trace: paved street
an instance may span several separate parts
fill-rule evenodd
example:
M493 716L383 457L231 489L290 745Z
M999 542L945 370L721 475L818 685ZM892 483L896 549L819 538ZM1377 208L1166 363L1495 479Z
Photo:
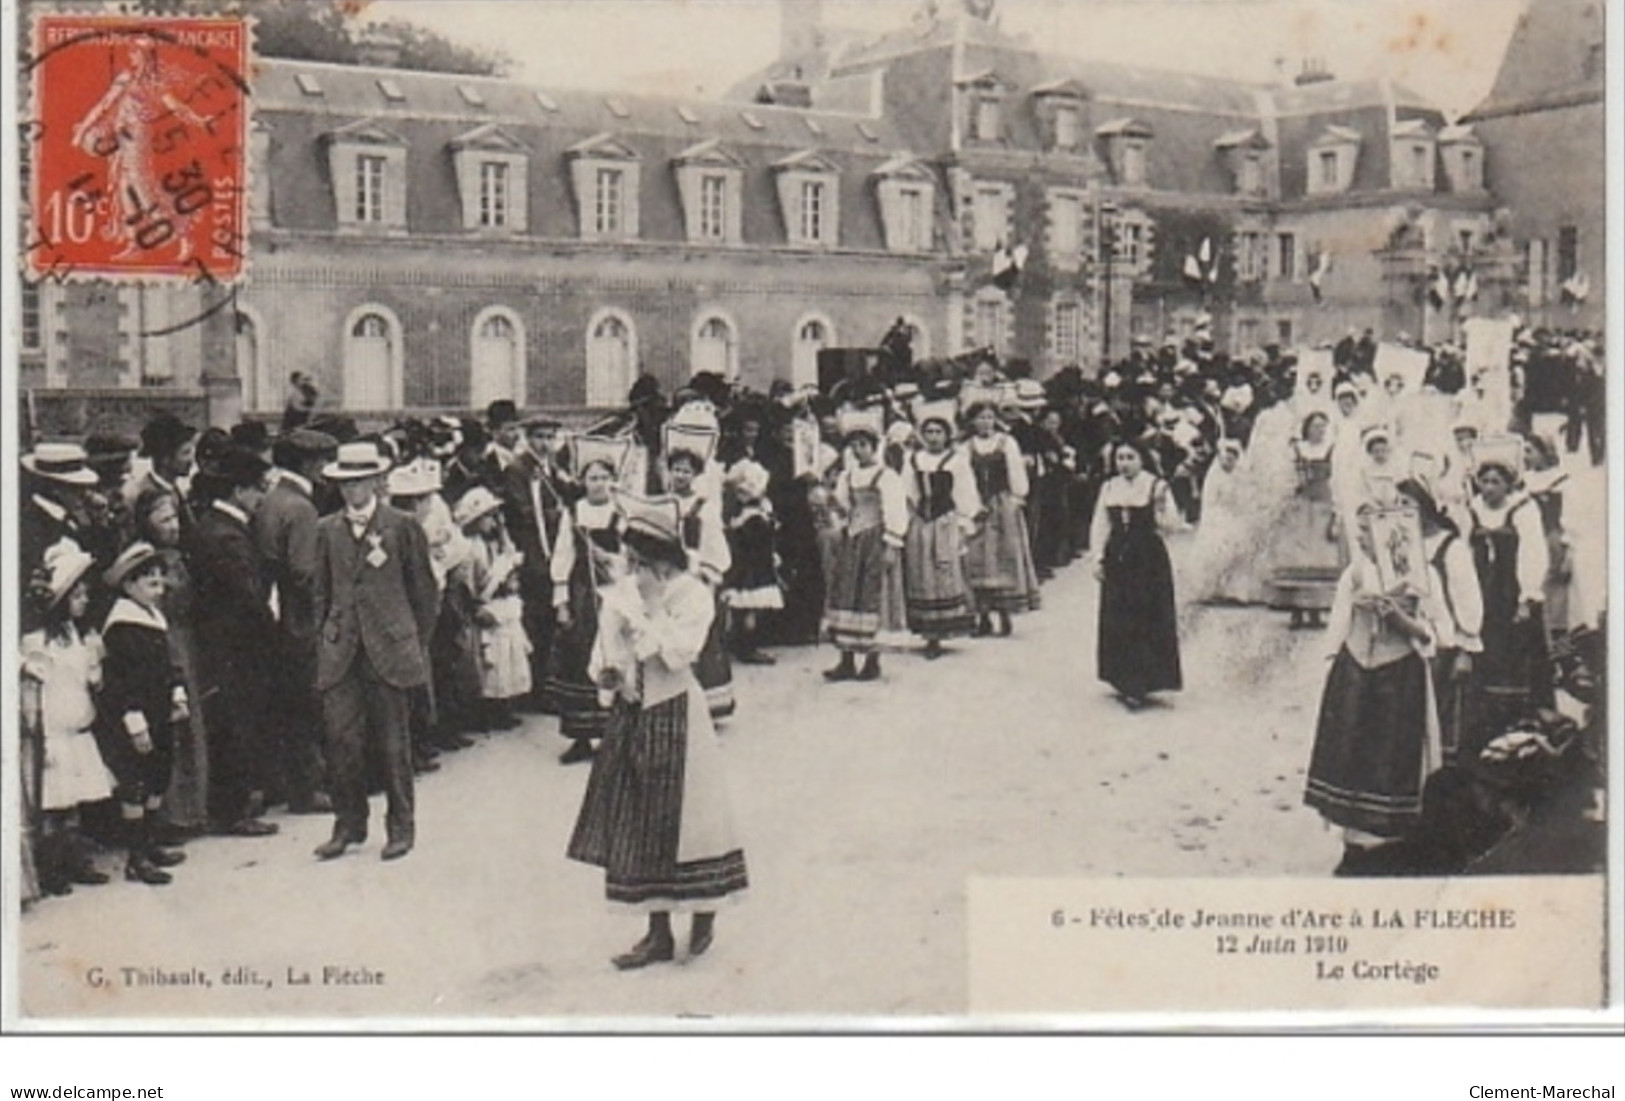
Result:
M1193 609L1183 639L1187 690L1148 712L1126 714L1094 678L1095 583L1080 562L1044 587L1044 611L1017 619L1014 639L963 641L936 664L911 653L887 655L882 685L825 685L817 673L834 660L831 649L785 651L778 667L736 669L741 709L722 734L753 884L744 904L721 913L714 950L697 963L619 975L607 961L641 935L641 920L608 910L598 873L562 856L588 772L555 763L563 744L546 717L453 756L419 784L419 846L404 862L379 862L380 821L368 846L328 865L310 857L331 826L325 818L281 818L283 833L267 840L208 839L196 843L168 889L117 883L42 903L22 920L20 946L24 1014L514 1018L961 1014L966 1008L964 892L968 876L1324 876L1337 861L1341 843L1299 799L1324 669L1324 635L1287 631L1284 616L1260 610ZM1571 517L1600 567L1601 511L1577 507L1601 486L1601 471L1577 470ZM203 968L213 988L125 986L119 967ZM323 984L325 966L384 972L382 985ZM247 989L224 986L221 971L242 966L271 984ZM84 976L101 966L109 985L93 988ZM1190 545L1182 535L1171 540L1176 564ZM310 974L310 985L289 984L289 969Z

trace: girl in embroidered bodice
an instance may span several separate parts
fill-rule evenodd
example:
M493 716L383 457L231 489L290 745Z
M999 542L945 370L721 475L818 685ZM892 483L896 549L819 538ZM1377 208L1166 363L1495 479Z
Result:
M1040 607L1038 583L1024 511L1029 485L1025 461L1013 437L1000 430L997 412L991 404L978 402L966 410L973 434L965 445L976 489L984 509L982 521L968 541L965 569L979 612L977 635L993 635L992 615L998 615L998 636L1005 637L1012 633L1011 615Z
M880 410L843 413L841 428L847 442L847 464L837 479L831 506L840 521L826 600L825 620L827 632L841 653L838 665L823 674L830 681L877 680L881 670L875 640L881 626L881 606L886 571L904 545L908 524L906 492L899 475L879 460L879 447L883 432ZM861 671L855 663L858 653L865 657Z
M1146 469L1146 457L1139 445L1124 440L1113 451L1115 475L1102 487L1090 545L1099 549L1094 572L1101 585L1097 654L1098 678L1112 686L1126 707L1136 711L1145 705L1151 692L1181 690L1182 682L1172 567L1160 532L1178 525L1166 483Z
M1492 737L1530 708L1551 708L1555 703L1544 619L1544 588L1549 571L1549 554L1537 504L1525 494L1513 494L1519 472L1502 461L1481 462L1477 475L1478 494L1470 504L1473 523L1470 539L1482 591L1484 607L1481 680L1486 706L1484 734Z
M592 758L593 740L601 736L608 713L587 670L598 631L600 589L615 580L623 570L621 555L622 519L611 493L619 475L606 460L587 462L579 475L586 494L564 512L550 563L555 613L558 625L547 688L560 707L560 733L571 742L560 761L568 765Z
M689 556L690 570L711 590L717 606L706 643L694 670L705 693L713 719L731 716L736 708L731 663L726 645L728 619L719 592L732 562L719 500L698 488L701 477L711 464L700 454L675 446L667 454L668 490L679 502L682 542Z
M964 450L951 447L951 410L923 413L918 431L922 446L908 458L904 477L912 519L904 546L904 577L909 630L926 638L925 657L933 660L943 654L942 639L969 633L976 627L972 598L963 570L964 539L974 530L983 508Z

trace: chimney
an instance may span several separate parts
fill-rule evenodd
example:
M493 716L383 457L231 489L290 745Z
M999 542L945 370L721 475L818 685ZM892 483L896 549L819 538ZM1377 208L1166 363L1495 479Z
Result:
M369 30L360 35L356 43L356 57L359 64L372 67L399 68L404 44L401 40L382 30Z
M1303 61L1301 71L1294 79L1295 86L1301 87L1314 84L1335 81L1335 75L1328 70L1324 59L1314 58L1308 58Z
M822 0L780 0L781 38L780 57L784 59L803 56L818 51L824 44L822 21Z

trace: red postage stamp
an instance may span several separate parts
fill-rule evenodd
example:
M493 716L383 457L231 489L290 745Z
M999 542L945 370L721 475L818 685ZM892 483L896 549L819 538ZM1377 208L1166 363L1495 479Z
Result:
M246 271L249 27L244 19L80 16L43 14L35 23L31 69L33 102L23 138L29 142L31 227L25 243L30 274L37 279L183 277L205 282L231 283Z

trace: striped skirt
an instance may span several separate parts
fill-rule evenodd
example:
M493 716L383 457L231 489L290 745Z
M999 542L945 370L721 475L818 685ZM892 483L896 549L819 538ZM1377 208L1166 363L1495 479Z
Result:
M992 497L987 503L987 513L980 528L968 541L965 571L980 612L997 611L1016 613L1040 608L1040 597L1025 516L1012 494L1005 493Z
M938 638L971 633L975 627L975 615L963 568L962 552L963 544L956 514L949 513L933 521L916 520L909 529L904 550L904 570L908 630L928 638Z
M697 786L686 766L690 760L688 698L686 692L647 709L618 701L592 767L583 802L567 851L568 858L605 869L607 898L612 902L651 911L708 910L727 896L747 889L748 879L743 851L738 846L685 859L678 854L685 821L710 809L691 806L689 797Z
M826 595L825 626L831 641L842 650L866 652L875 649L875 638L881 626L881 610L885 571L884 530L876 526L854 534L844 534L836 546Z

